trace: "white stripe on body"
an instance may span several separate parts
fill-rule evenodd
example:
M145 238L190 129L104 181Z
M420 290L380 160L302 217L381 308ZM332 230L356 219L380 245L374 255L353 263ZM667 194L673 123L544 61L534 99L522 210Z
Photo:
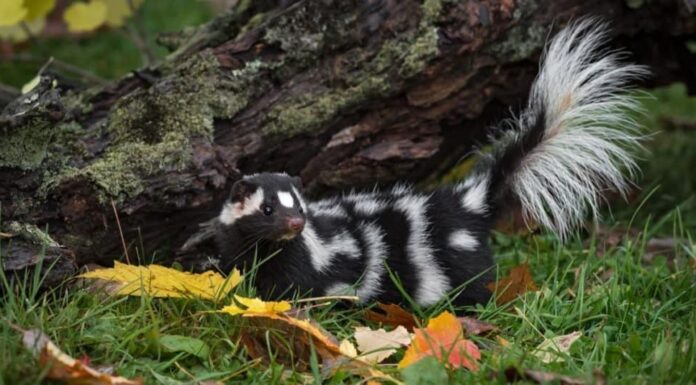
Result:
M434 256L434 251L430 244L427 229L426 205L428 198L420 195L408 195L396 200L395 208L403 212L406 216L410 226L410 230L407 247L408 258L414 265L419 278L415 296L416 301L421 305L426 306L434 304L444 297L450 288L449 279L440 268Z
M381 293L382 278L385 272L384 262L388 254L387 244L384 241L384 231L378 226L372 223L363 223L360 227L361 232L367 248L366 259L366 269L357 293L360 302L364 303L372 299Z

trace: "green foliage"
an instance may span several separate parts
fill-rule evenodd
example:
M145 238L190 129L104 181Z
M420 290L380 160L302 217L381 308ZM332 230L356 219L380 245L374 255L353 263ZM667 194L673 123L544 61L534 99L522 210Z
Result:
M24 50L20 50L17 60L0 60L0 83L11 85L18 88L33 78L49 57L53 57L62 62L69 63L87 71L108 79L118 78L143 65L141 53L126 33L117 29L107 29L86 37L40 37L32 41ZM190 26L197 26L213 17L213 11L205 2L189 0L152 0L144 2L139 11L142 28L149 44L158 58L164 57L167 52L165 48L157 46L155 42L158 33L178 31Z
M416 362L403 370L402 371L403 378L406 385L438 385L448 383L448 375L442 363L438 361L435 357L430 356Z
M508 237L498 233L493 242L502 275L522 261L528 261L541 291L530 293L504 308L491 303L470 309L476 316L501 328L500 335L511 344L500 349L493 336L475 338L483 353L480 372L472 373L465 370L446 370L438 362L425 360L401 372L392 367L383 370L407 383L501 383L495 377L509 367L554 371L591 382L595 371L601 371L615 384L656 383L689 383L696 373L696 273L687 262L696 258L693 245L680 251L671 267L664 263L646 265L643 261L645 238L619 245L598 258L595 242L585 243L579 239L562 246L551 236ZM34 360L22 346L19 335L9 327L8 321L25 329L38 328L44 331L66 352L77 357L88 355L96 365L114 365L120 375L145 377L149 383L186 383L213 379L243 384L293 383L309 379L335 384L358 382L358 378L340 371L328 379L317 365L304 374L278 361L262 364L249 358L238 337L245 327L244 320L209 312L220 306L199 300L136 298L104 298L72 286L58 287L43 293L38 288L39 280L30 276L10 286L1 274L0 285L6 294L0 300L0 372L5 384L36 384L41 377ZM312 308L308 314L340 339L351 335L354 326L366 324L360 308L344 309L329 306ZM530 354L545 338L580 331L584 335L573 346L564 362L545 364ZM420 309L427 318L438 314L441 309ZM251 291L249 279L238 294L248 295Z

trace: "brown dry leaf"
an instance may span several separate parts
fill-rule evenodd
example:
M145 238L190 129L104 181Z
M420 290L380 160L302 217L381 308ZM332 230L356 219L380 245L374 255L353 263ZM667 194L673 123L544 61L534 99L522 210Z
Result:
M578 340L582 335L582 332L576 331L569 334L559 336L543 341L535 350L533 354L545 363L560 362L564 361L564 357L562 353L567 353L574 342Z
M343 356L337 339L313 320L305 318L301 319L299 311L295 310L284 313L261 312L255 313L245 313L241 315L250 323L244 328L240 338L252 358L264 360L270 362L270 354L275 353L274 359L283 363L290 364L301 369L306 369L310 357L312 345L320 357L325 360ZM269 352L266 345L269 339L275 351Z
M462 316L457 318L457 319L463 327L465 334L470 336L475 335L485 334L491 332L496 332L500 329L494 325L480 320L475 318L466 316Z
M534 282L527 262L522 264L513 268L507 276L495 282L488 283L486 287L491 291L496 294L496 302L499 306L510 302L527 292L539 290L535 282Z
M371 310L366 311L364 315L366 320L384 325L397 327L403 325L410 333L421 324L424 323L418 317L412 314L398 305L394 304L389 304L377 303L377 306L382 312ZM465 335L477 335L497 331L498 327L472 317L464 317L457 318L464 328Z
M367 327L356 327L354 336L357 344L357 349L361 354L358 358L369 363L380 363L395 353L397 348L409 345L412 339L412 335L401 325L393 330L388 332L381 328L376 330L373 330Z
M383 312L379 312L374 310L369 310L365 312L365 319L369 321L389 326L403 326L409 331L411 331L418 326L418 318L398 305L394 304L389 304L377 303L377 307Z
M505 370L505 375L508 382L528 381L539 384L556 383L556 382L562 385L582 385L586 383L583 380L555 373L526 369L522 371L516 368L512 367Z
M49 367L46 378L50 379L63 381L69 384L78 385L142 385L144 380L140 379L130 380L126 378L113 376L99 371L91 367L86 363L81 360L76 360L63 352L44 334L41 331L35 330L22 331L23 337L23 342L26 348L30 350L39 359L39 367L43 368Z
M81 278L98 279L109 284L105 288L115 294L122 295L141 296L144 292L153 297L194 297L212 300L226 296L230 291L242 281L241 273L235 268L228 279L216 272L208 271L198 274L184 272L158 265L139 266L125 264L115 261L114 267L95 270L80 275Z

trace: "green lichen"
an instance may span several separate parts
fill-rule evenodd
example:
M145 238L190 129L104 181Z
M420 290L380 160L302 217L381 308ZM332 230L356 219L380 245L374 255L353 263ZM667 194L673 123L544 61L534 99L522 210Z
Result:
M442 10L440 1L429 0L424 3L423 16L418 28L414 31L400 34L392 39L385 41L378 52L365 61L361 58L355 58L354 68L345 71L346 75L343 81L346 85L343 89L335 84L325 87L319 87L312 93L278 105L269 112L267 123L264 127L264 133L287 136L313 132L345 112L367 100L388 95L392 90L392 85L400 81L411 78L421 73L429 61L438 55L438 39L437 28L432 24Z
M285 105L274 108L269 112L270 123L264 127L264 133L290 135L314 131L343 111L365 100L384 93L389 90L389 85L384 77L370 77L358 85L343 90L327 92L323 94L304 97L294 101L292 105Z
M180 133L172 132L165 135L160 142L153 144L138 142L127 143L116 145L103 157L72 175L73 177L82 176L88 177L104 194L99 197L103 204L108 198L120 201L126 198L136 196L144 190L143 177L159 173L184 170L191 160L191 154L188 138Z
M428 22L432 22L437 19L440 14L442 10L442 0L424 0L422 7L424 14L424 20Z
M528 58L533 53L542 47L548 35L550 25L545 25L520 23L512 28L506 33L506 37L500 41L494 43L485 49L485 52L493 55L502 61L509 62L522 60ZM513 12L513 20L517 21L522 19L533 13L539 6L538 2L534 0L517 2L517 6Z
M417 37L413 43L408 46L403 62L399 70L400 75L404 78L409 78L421 72L425 67L430 59L434 58L438 53L438 48L437 44L438 40L437 27L424 26L422 33Z
M38 246L53 247L58 247L61 246L44 231L40 229L36 226L31 224L22 223L15 221L11 221L6 226L6 230L11 233L17 235L26 240Z
M110 139L106 152L85 166L75 167L65 164L46 175L41 190L45 195L66 181L78 178L87 178L97 190L100 202L106 203L113 199L118 202L141 194L146 188L145 181L151 176L172 171L181 171L190 166L192 155L191 140L197 138L213 140L213 119L231 119L246 106L250 97L263 90L266 85L258 80L269 66L257 61L248 63L244 68L229 72L221 70L215 56L209 51L204 51L170 69L168 74L152 86L121 98L109 113L103 124Z
M46 150L54 134L53 125L44 118L39 117L31 119L27 119L22 126L15 129L7 133L0 131L0 167L15 167L26 170L34 169L41 165L47 154Z

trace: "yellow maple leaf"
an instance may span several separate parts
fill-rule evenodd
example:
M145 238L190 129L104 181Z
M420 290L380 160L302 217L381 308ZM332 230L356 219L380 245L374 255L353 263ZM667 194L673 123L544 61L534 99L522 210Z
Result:
M288 311L291 307L290 303L286 301L275 302L271 301L263 301L258 298L249 298L236 295L234 297L236 301L245 306L245 308L241 308L235 304L226 306L219 311L233 315L243 314L241 315L250 314L276 314Z
M139 296L143 294L147 294L153 297L194 297L213 300L225 296L242 281L241 273L235 268L228 279L213 271L208 271L198 274L184 272L158 265L139 266L124 264L116 261L113 268L96 270L82 274L80 277L84 278L105 280L110 282L117 283L114 293L120 295L126 295Z
M107 7L102 1L97 0L93 0L87 3L81 2L73 3L67 7L63 15L63 18L67 25L70 32L89 32L94 30L104 23L106 19Z
M54 9L57 0L24 0L24 5L27 9L27 13L25 17L26 21L32 21L41 18L43 18Z
M24 5L23 0L2 0L0 3L0 26L12 26L17 24L23 20L26 16L28 11Z

